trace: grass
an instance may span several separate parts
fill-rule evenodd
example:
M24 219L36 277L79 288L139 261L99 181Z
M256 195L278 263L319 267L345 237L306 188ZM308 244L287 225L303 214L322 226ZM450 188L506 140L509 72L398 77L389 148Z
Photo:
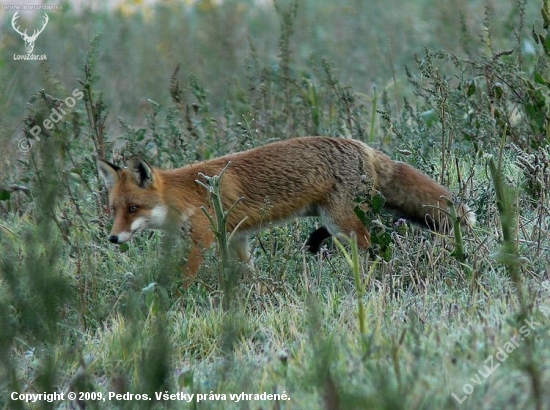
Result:
M50 61L40 65L20 64L15 71L5 55L0 63L0 78L8 86L0 104L5 114L0 125L2 157L0 192L0 408L328 408L429 408L547 408L549 373L550 262L548 193L550 168L548 102L548 1L540 13L537 2L499 3L485 13L481 2L452 2L427 8L428 2L418 2L403 16L402 7L387 7L348 0L336 11L330 1L278 2L277 9L230 1L220 7L206 0L189 9L172 3L139 13L86 11L95 18L80 19L75 11L50 18L50 38L42 43ZM185 290L181 273L188 241L148 232L119 248L107 243L110 221L93 157L99 155L121 164L138 153L156 166L172 167L285 138L313 134L351 137L369 142L441 181L477 211L478 225L455 236L438 235L408 224L395 224L391 215L374 213L365 220L375 239L372 251L358 254L353 246L328 243L322 257L306 255L301 248L317 221L298 220L282 226L268 226L250 241L257 269L227 287L225 254L211 249L194 285ZM89 395L80 402L32 403L10 400L11 393L71 392L120 393L105 402ZM77 86L85 96L51 131L44 128L39 141L24 132L41 123ZM399 23L403 26L401 42L377 38ZM19 38L3 37L11 54L23 46ZM17 140L25 135L33 145L28 153L17 150ZM128 394L147 394L152 400L136 402L123 399ZM61 66L62 46L76 55ZM262 394L278 394L278 401L253 397ZM355 38L370 38L364 52ZM217 225L218 239L223 243L227 233ZM180 392L179 400L156 397ZM223 221L223 209L211 221ZM387 84L374 89L364 83ZM526 41L536 52L525 51Z

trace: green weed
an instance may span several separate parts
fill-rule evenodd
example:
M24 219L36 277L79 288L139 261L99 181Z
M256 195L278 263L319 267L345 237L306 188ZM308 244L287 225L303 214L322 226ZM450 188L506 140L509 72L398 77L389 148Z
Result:
M0 64L0 82L5 85L0 103L0 149L5 154L0 162L0 387L0 408L339 408L506 408L510 407L543 409L548 397L550 261L548 82L548 0L536 2L468 2L382 2L312 0L277 2L277 10L248 1L200 1L193 7L169 1L137 12L122 7L111 12L88 10L85 18L75 10L54 16L37 44L49 56L46 63L16 65L9 58L21 48L21 38L6 33ZM314 134L362 139L436 178L476 211L479 225L472 230L455 229L455 237L432 233L383 214L381 198L367 198L373 213L364 214L374 245L370 253L328 242L320 256L306 255L301 248L316 222L303 220L268 227L251 239L256 271L237 281L225 282L233 274L224 219L230 210L220 208L216 185L223 176L208 176L214 206L208 211L220 247L209 252L198 277L199 284L183 291L182 271L188 239L148 232L119 249L107 242L110 222L105 195L94 166L95 156L123 165L130 156L140 154L156 166L170 168L291 137ZM152 400L140 403L122 400L27 404L10 398L11 392L38 393L46 391L149 394ZM513 337L518 337L526 319L537 324L489 377L479 376L489 357ZM49 130L41 125L76 87L83 98ZM235 402L228 394L284 394L289 400ZM192 401L156 400L157 392L195 394ZM29 153L17 149L20 137L32 142ZM29 131L38 124L42 130L38 138ZM453 394L466 400L460 406Z

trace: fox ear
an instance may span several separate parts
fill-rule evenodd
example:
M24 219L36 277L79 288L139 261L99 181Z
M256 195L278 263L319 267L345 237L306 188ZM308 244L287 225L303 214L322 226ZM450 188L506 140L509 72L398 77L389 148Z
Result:
M142 188L147 188L154 184L154 174L152 169L147 162L139 158L132 158L129 162L129 169L134 177L138 185Z
M97 166L98 172L108 190L110 191L119 179L119 173L122 169L119 167L106 161L98 159L97 162Z

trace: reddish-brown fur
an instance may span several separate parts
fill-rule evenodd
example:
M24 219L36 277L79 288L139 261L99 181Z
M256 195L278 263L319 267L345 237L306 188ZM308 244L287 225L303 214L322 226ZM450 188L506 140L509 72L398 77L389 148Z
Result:
M358 141L340 138L314 137L302 137L278 142L244 152L237 153L171 170L150 168L144 161L135 160L127 171L103 162L98 163L102 175L110 189L110 204L116 211L115 222L111 235L116 237L122 230L128 230L134 219L126 210L132 203L139 209L133 213L144 215L155 206L163 205L167 207L165 229L175 226L187 227L192 243L185 274L193 278L202 262L204 249L213 245L214 239L208 220L199 207L209 207L208 193L196 181L201 173L209 176L218 175L230 160L230 165L222 179L221 192L225 209L229 209L239 198L243 198L229 216L227 229L231 233L239 224L238 233L232 244L241 260L249 259L246 242L247 234L271 222L277 222L300 216L319 216L330 234L355 234L361 249L370 245L370 235L354 212L356 197L380 191L385 196L387 206L416 221L426 221L433 227L451 226L447 214L435 208L447 209L446 198L452 198L449 191L409 165L391 160L388 156ZM459 214L466 223L474 224L474 216L465 205L460 205Z

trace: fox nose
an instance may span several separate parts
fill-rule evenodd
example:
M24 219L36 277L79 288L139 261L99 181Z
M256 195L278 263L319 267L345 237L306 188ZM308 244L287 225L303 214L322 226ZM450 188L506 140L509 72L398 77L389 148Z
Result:
M109 237L109 241L116 244L117 242L118 244L118 236L116 235L110 235Z

